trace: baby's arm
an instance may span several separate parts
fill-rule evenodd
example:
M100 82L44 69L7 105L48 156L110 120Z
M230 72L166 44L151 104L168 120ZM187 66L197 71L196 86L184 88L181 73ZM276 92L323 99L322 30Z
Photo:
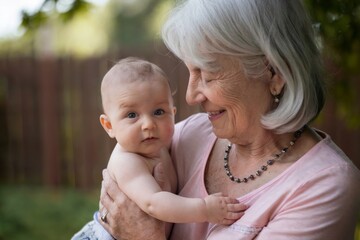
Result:
M227 225L231 224L237 220L243 215L246 208L245 204L240 204L236 199L224 196L220 193L207 196L205 199L197 198L188 198L180 196L167 192L157 192L152 195L144 211L156 218L164 221L177 223L198 222L210 222L218 224L223 224Z
M227 224L231 224L243 215L245 207L243 204L239 204L236 199L225 197L220 194L210 195L204 199L198 198L187 198L163 191L161 189L151 174L151 170L145 162L149 160L135 154L123 153L116 159L111 159L108 166L109 172L116 181L124 193L131 199L145 212L154 217L163 221L178 223L193 222L202 222L209 221L214 223Z

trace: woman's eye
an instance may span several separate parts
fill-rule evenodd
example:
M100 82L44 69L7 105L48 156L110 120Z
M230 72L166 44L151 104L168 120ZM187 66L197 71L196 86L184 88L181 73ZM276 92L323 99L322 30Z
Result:
M156 111L155 109L154 115L161 115L165 113L166 112L162 109L157 109Z
M130 118L134 118L138 115L136 113L132 112L131 112L127 114L127 117Z
M210 72L206 71L203 71L202 76L204 82L207 83L214 81L218 79L217 73Z

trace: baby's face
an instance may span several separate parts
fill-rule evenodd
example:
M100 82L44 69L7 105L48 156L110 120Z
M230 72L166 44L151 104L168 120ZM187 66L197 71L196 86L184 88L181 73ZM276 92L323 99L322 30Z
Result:
M174 118L175 110L170 90L166 80L162 79L154 79L143 81L136 81L122 84L111 90L110 96L108 104L110 104L108 116L109 116L117 142L127 151L137 153L145 156L152 157L157 156L160 149L164 147L169 147L174 130Z

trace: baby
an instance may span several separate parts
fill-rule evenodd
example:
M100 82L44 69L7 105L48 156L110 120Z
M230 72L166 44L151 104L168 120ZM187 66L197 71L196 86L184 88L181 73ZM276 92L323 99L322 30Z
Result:
M100 117L100 123L111 138L116 138L117 144L107 166L110 176L117 182L120 189L146 213L162 221L174 223L197 222L211 222L217 224L231 224L241 217L245 208L243 204L238 203L236 199L224 196L220 193L210 195L204 198L187 198L162 190L152 175L154 166L159 163L163 164L165 171L169 171L171 190L175 193L177 184L176 174L169 155L169 149L174 130L174 117L176 112L169 83L163 71L156 65L144 60L136 58L125 58L120 61L107 72L102 81L101 92L104 113ZM94 220L87 225L71 239L112 239L111 235L106 232L98 221L97 213L95 213ZM100 207L102 214L101 220L106 221L107 210Z

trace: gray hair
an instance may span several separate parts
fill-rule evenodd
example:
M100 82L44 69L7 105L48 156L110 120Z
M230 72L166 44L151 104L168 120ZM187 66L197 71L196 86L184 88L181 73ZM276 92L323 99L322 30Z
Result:
M188 0L174 8L163 27L162 36L167 47L178 57L184 61L188 61L201 68L209 70L217 67L216 60L218 55L223 55L237 58L242 64L248 77L260 78L269 66L273 68L277 74L281 75L285 82L285 86L282 92L281 100L277 108L265 114L261 121L265 128L273 130L278 133L282 133L294 131L313 120L320 112L324 104L325 98L325 87L321 78L322 62L315 40L314 32L308 16L300 0Z

